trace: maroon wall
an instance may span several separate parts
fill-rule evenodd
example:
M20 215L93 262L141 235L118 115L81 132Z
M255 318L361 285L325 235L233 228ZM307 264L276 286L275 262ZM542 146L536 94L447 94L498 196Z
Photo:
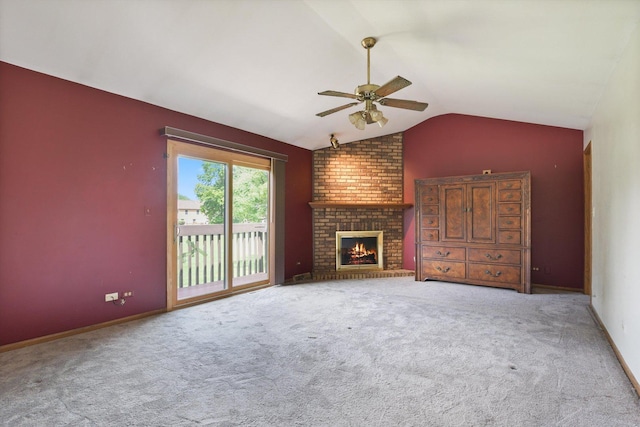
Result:
M312 152L260 136L27 70L0 62L0 345L11 343L159 309L166 307L166 161L163 157L167 142L158 132L163 126L171 126L289 155L286 167L286 198L285 277L310 271L312 267L311 184ZM104 293L133 290L136 295L121 308L104 302ZM144 207L151 207L152 216L145 216Z
M488 168L494 172L531 171L532 181L532 249L531 253L532 267L540 267L539 271L532 271L532 283L581 289L583 285L584 246L583 225L583 184L582 167L583 131L455 114L448 114L430 119L406 131L404 137L405 176L404 191L406 202L414 203L414 180L419 178L479 174ZM404 264L407 269L415 268L414 224L413 210L408 210L405 216Z

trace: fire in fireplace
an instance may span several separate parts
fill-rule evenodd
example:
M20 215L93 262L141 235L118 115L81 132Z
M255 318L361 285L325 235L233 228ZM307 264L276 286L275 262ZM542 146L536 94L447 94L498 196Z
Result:
M383 231L350 231L348 232L336 232L336 270L351 269L383 269Z

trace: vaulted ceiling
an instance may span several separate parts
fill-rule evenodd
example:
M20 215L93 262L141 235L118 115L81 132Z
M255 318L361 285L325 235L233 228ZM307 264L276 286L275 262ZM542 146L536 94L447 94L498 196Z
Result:
M2 61L259 134L308 149L326 148L331 132L343 143L406 130L438 114L459 113L579 129L586 128L607 82L640 19L640 0L248 0L0 0L0 57ZM366 81L366 51L359 42L369 35L379 40L371 52L371 82L381 85L399 74L414 83L391 97L429 102L424 113L380 106L389 121L382 129L373 123L358 131L347 119L357 106L320 118L314 114L351 102L347 99L316 95L323 90L350 92Z

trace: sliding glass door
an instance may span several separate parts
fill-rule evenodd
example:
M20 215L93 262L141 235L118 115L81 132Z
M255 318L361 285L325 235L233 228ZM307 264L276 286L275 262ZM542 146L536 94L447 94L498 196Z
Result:
M174 141L168 141L168 149L170 166L168 176L168 307L172 307L214 297L240 289L257 286L269 283L269 240L270 160Z
M232 253L233 283L236 288L253 284L268 281L268 252L269 171L244 164L234 164L232 170Z

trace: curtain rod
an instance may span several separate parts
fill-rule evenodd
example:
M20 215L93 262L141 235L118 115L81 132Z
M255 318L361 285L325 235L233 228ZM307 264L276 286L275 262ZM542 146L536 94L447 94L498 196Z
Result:
M166 126L160 130L160 134L164 136L197 143L215 147L222 148L247 154L284 161L288 161L288 155L283 154L257 148L217 138L183 130L167 126Z

